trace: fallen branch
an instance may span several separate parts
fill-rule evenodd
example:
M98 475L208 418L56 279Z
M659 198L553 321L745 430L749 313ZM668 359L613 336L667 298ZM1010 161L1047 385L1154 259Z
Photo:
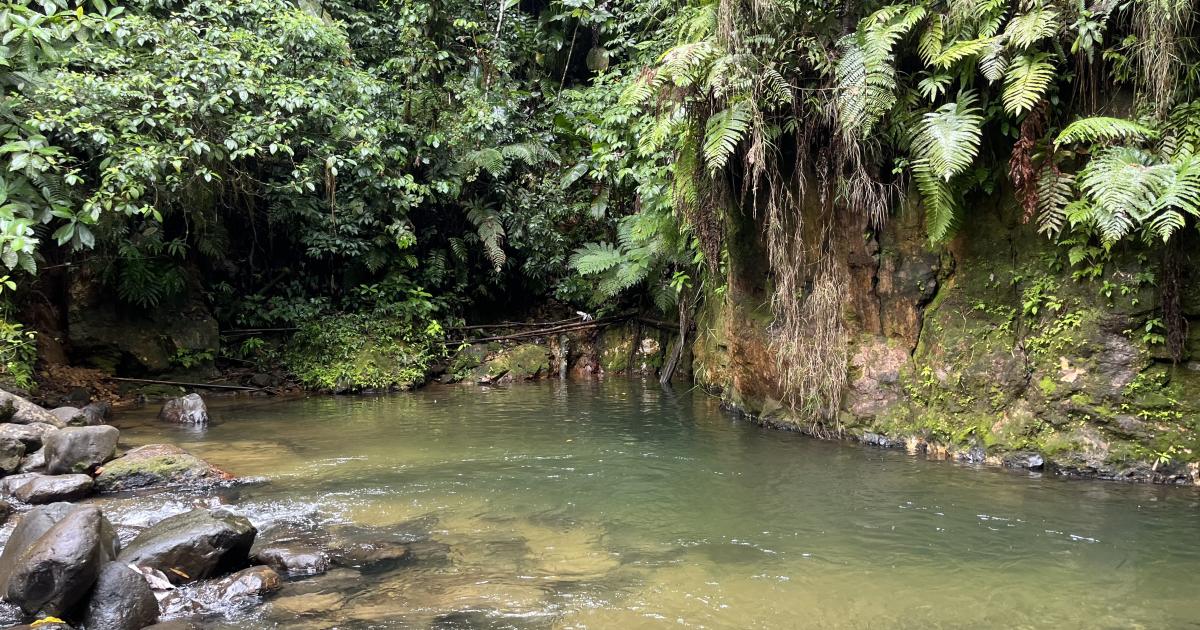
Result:
M144 379L121 377L109 377L109 380L124 382L130 382L152 384L174 385L183 387L238 390L251 391L262 391L263 388L235 385L210 384L172 381L148 379Z
M469 344L496 341L513 341L594 328L631 318L635 313L626 313L619 315L615 315L594 320L530 331L487 337L471 339L463 339L455 341L447 341L447 346L456 346L462 344Z

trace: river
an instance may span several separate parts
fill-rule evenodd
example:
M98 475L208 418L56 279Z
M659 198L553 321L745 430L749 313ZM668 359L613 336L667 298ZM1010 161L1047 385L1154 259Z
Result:
M412 542L413 561L363 573L347 569L289 582L266 606L217 615L205 623L210 628L764 628L1200 628L1200 493L1193 489L1065 480L1050 476L925 460L901 452L823 441L755 426L729 413L703 392L665 391L655 383L611 378L602 382L547 382L499 388L439 387L380 397L317 397L288 401L238 400L211 404L215 424L201 431L156 423L151 410L118 415L124 446L171 441L240 476L262 477L262 482L227 490L229 500L270 538L284 532L319 544L340 535ZM161 493L107 501L109 516L126 530L190 506L189 496Z

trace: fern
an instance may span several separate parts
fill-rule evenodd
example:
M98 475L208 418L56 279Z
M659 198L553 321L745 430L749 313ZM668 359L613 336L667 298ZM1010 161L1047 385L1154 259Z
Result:
M1043 52L1030 55L1021 55L1014 59L1008 67L1005 77L1005 86L1002 97L1006 112L1015 117L1032 109L1041 99L1056 73L1054 65L1048 60L1051 56Z
M607 241L597 243L588 243L576 250L569 260L569 265L579 273L583 275L592 275L606 272L620 264L624 259L623 253Z
M1054 141L1056 146L1077 142L1097 143L1103 141L1130 140L1139 140L1156 137L1158 133L1153 129L1133 121L1125 119L1106 117L1090 117L1074 121L1061 131Z
M962 93L957 102L944 105L936 111L928 113L923 117L913 143L913 150L916 157L915 168L943 181L949 181L951 177L964 171L970 166L977 154L981 137L983 118L979 109L975 107L975 97L972 91Z
M957 41L934 57L932 65L940 69L946 69L963 59L976 55L990 48L993 42L992 37L981 37L974 39Z
M744 101L740 101L710 117L707 122L703 149L706 163L711 173L715 173L724 167L745 135L750 125L752 114L750 106Z
M505 230L498 214L490 206L476 202L469 205L467 217L470 222L476 226L476 230L485 254L497 274L506 262L507 258L502 246Z
M1171 165L1155 164L1151 156L1142 150L1125 147L1116 147L1103 150L1092 158L1079 175L1080 186L1090 201L1091 212L1081 218L1098 230L1106 242L1114 242L1128 235L1138 224L1149 216L1157 201L1158 193L1169 184L1172 170Z
M1060 234L1066 220L1065 209L1072 193L1072 185L1075 179L1052 168L1044 168L1039 175L1037 187L1038 231L1043 234L1052 235Z
M928 171L917 169L914 173L914 179L926 210L926 230L931 242L937 242L945 240L950 234L955 223L958 209L954 192L948 183L934 176Z
M1058 15L1055 11L1038 6L1033 10L1015 17L1009 22L1005 29L1005 37L1012 46L1018 49L1027 49L1034 44L1044 39L1052 37L1057 33L1059 26Z

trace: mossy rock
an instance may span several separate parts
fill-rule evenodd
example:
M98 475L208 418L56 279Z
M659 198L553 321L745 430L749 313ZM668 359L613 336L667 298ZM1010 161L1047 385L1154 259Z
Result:
M532 380L548 374L550 366L550 356L546 347L534 344L522 344L502 351L497 355L485 362L477 368L478 381L493 382L501 379L510 380Z
M103 466L95 480L95 486L101 492L115 492L154 487L183 486L194 487L206 486L231 479L232 476L197 457L173 445L155 444L133 449L121 457L109 462Z

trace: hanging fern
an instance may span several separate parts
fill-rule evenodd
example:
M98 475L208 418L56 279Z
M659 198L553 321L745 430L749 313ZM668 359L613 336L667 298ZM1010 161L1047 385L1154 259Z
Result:
M711 174L715 173L724 167L745 135L750 125L753 111L747 102L741 101L711 116L707 122L703 149L706 163Z
M1047 88L1054 79L1056 72L1054 65L1049 61L1050 55L1043 53L1037 53L1030 55L1020 55L1009 65L1005 74L1005 86L1002 97L1006 112L1015 117L1032 109L1042 98Z
M1053 37L1057 33L1059 26L1057 12L1039 6L1029 12L1016 16L1005 27L1004 35L1010 45L1018 49L1027 49L1041 40Z
M1139 140L1156 137L1158 133L1153 129L1134 121L1124 119L1107 117L1090 117L1077 120L1070 124L1059 133L1054 142L1056 146L1077 142L1083 142L1094 143L1104 141L1129 140Z
M968 90L960 95L957 102L947 104L923 117L913 143L913 149L916 159L914 168L947 182L955 175L963 172L970 166L977 154L981 138L983 118L979 109L975 107L975 94Z
M499 216L493 208L480 202L469 203L467 217L470 222L475 225L477 234L486 256L493 267L494 271L498 273L506 262L507 257L502 247L505 231Z

